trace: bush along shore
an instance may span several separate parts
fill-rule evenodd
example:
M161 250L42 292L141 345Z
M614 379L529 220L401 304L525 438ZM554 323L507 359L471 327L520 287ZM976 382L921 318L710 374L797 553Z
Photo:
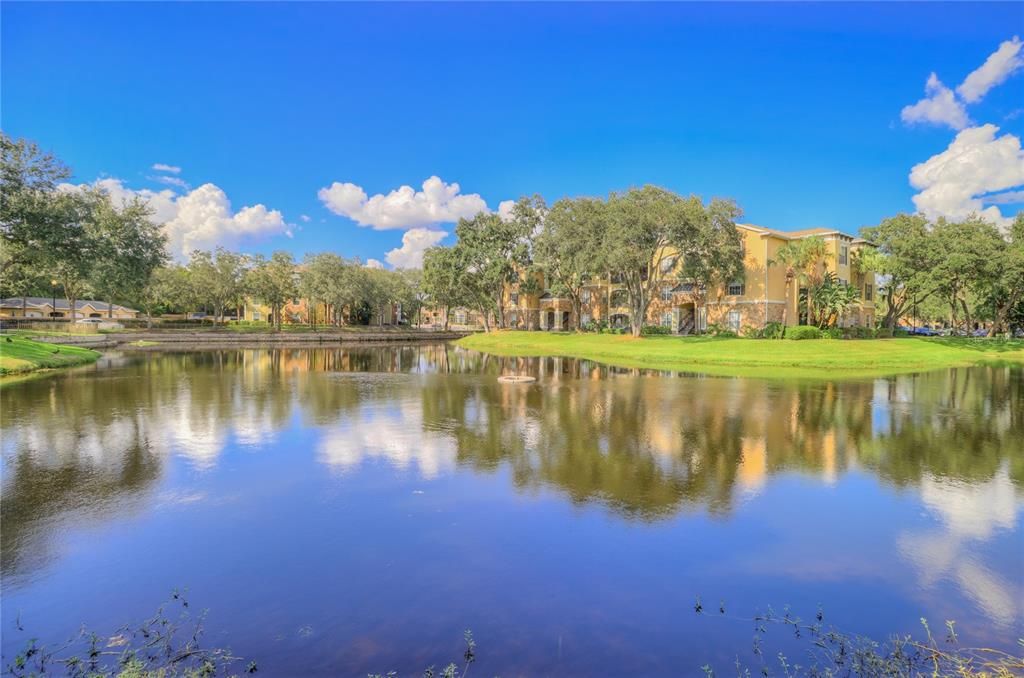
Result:
M81 365L95 362L101 354L91 349L68 345L59 345L36 340L31 337L4 335L0 339L0 376L19 374L40 370Z
M653 335L639 338L616 334L500 331L469 336L456 342L459 346L501 356L557 356L586 359L614 366L738 376L781 378L799 377L818 378L874 376L983 364L1007 364L1024 366L1024 340L977 339L956 337L924 338L915 337L854 341L798 337L799 341L742 338L706 335L686 337Z

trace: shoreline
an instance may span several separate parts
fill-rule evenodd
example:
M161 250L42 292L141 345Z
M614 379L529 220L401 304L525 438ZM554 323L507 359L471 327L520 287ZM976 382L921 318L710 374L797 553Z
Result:
M6 335L0 341L0 380L7 384L13 379L41 373L88 365L96 362L103 354L90 348L74 345L51 344L30 338Z
M141 344L135 348L180 344L233 347L272 346L306 346L362 344L453 341L466 337L472 333L464 331L418 330L315 331L305 332L256 332L155 330L136 332L123 332L89 335L40 335L32 337L37 341L57 345L67 345L88 348L132 348L132 344Z
M528 332L505 330L465 337L454 342L456 346L502 357L562 357L588 360L614 367L647 369L686 373L700 373L714 376L777 379L833 379L871 378L949 368L992 365L1024 367L1024 340L990 340L915 338L850 340L825 339L797 341L710 337L648 336L637 339L624 335Z

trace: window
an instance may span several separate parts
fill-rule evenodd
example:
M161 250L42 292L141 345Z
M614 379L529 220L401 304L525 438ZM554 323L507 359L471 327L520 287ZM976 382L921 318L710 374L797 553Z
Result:
M587 289L583 289L581 293L581 304L591 304L591 290Z
M592 321L591 315L587 313L583 313L581 316L581 325L584 326L588 325Z
M660 269L662 273L667 273L671 271L676 262L676 257L667 257L660 262Z
M673 292L671 286L663 286L661 289L661 301L671 301L673 296Z
M518 324L518 317L516 313L512 312L509 317L509 321L510 325L515 326L519 325Z
M465 311L460 310L455 312L455 323L461 325L466 325L466 315Z
M841 245L840 248L839 259L838 263L841 265L848 265L848 255L849 249L847 245Z
M728 285L727 294L731 296L741 296L745 294L745 284L741 281L736 282L732 282Z
M866 283L864 287L864 299L869 301L872 300L873 291L873 287L870 283Z
M727 323L729 328L733 331L738 333L740 330L741 315L739 311L729 311L727 318Z
M510 303L514 306L518 306L519 302L519 292L511 292L510 295Z
M843 287L848 287L849 285L849 281L845 279L840 278L838 281L839 285Z
M673 324L674 316L672 312L666 312L662 314L661 321L661 326L671 328Z
M692 293L695 287L693 282L682 283L679 287L679 290L684 293Z
M256 310L254 311L253 312L253 321L257 321L261 320L261 312L257 310Z

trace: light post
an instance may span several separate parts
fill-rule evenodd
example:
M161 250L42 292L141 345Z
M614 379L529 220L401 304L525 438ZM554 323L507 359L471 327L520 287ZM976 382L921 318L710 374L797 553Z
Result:
M50 316L51 320L55 320L56 316L56 307L55 303L56 297L56 288L58 281L55 279L51 279L52 304Z

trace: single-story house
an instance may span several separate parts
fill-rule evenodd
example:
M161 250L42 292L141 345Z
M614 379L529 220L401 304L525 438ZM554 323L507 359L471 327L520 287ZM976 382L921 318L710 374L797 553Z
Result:
M0 300L0 317L38 319L71 319L69 300L62 298L25 297L11 297ZM138 317L139 311L127 307L98 300L87 300L76 300L75 305L74 319L93 318L133 319Z

